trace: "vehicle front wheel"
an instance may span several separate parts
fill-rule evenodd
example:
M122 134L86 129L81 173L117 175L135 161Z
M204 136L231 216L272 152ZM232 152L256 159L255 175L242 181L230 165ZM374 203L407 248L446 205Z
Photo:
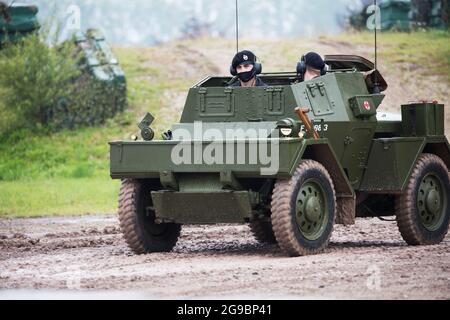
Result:
M336 195L332 179L327 171L320 163L310 160L304 160L300 164L292 178L288 180L279 180L276 184L273 192L272 201L272 221L274 233L280 247L288 256L299 256L315 254L319 253L327 247L333 230L336 213Z
M181 225L177 224L159 224L155 223L155 213L152 204L151 193L152 189L150 185L144 181L132 180L127 179L122 181L119 199L119 208L118 212L121 230L127 243L131 250L137 254L142 254L158 252L168 252L172 250L176 244L180 235Z

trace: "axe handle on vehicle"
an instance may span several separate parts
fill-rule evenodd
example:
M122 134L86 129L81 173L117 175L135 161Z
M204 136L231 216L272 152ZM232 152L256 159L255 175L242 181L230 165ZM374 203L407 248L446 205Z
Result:
M305 126L306 129L308 133L312 133L313 137L315 140L320 139L320 137L317 131L315 131L311 122L307 114L308 112L309 114L310 110L309 108L301 108L299 107L295 109L295 111L300 118L300 119Z

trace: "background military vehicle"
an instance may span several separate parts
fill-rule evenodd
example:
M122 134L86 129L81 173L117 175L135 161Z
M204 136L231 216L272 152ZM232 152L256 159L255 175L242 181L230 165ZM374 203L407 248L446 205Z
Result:
M21 38L39 29L39 25L37 17L38 9L36 6L23 4L7 4L6 2L0 1L0 48L5 41L15 42Z
M118 60L114 55L103 34L100 30L94 29L89 29L85 32L79 31L75 33L72 39L76 47L75 52L81 58L78 67L82 74L75 80L78 85L79 92L90 92L90 98L86 102L86 107L83 113L74 114L70 107L70 97L64 97L60 99L58 103L51 111L51 115L52 123L61 128L67 128L71 129L81 125L85 125L94 126L105 122L105 120L113 117L127 108L127 85L125 73L121 67Z
M264 162L237 164L190 162L182 164L172 162L172 151L181 144L205 151L214 139L201 135L188 140L179 139L167 132L160 141L153 141L154 135L150 127L153 117L149 114L139 126L144 140L116 141L110 143L111 178L122 179L118 214L125 239L132 250L138 254L169 251L176 245L182 224L248 223L258 241L278 244L287 255L295 256L319 253L327 247L335 224L353 225L357 217L382 217L395 215L399 229L405 241L411 245L427 245L440 243L448 231L450 215L449 203L450 183L450 148L444 133L444 106L435 101L403 104L401 117L376 113L382 102L387 84L372 62L357 56L334 55L325 57L329 70L325 75L306 82L299 82L297 73L267 73L260 76L269 87L243 88L230 88L231 77L209 77L190 89L180 123L173 126L172 131L183 130L193 134L200 122L204 131L213 128L220 134L229 129L269 129L267 137L255 139L232 139L225 137L222 142L236 146L248 157L255 143L267 142L273 152L271 142L277 142L279 150L279 171L263 175Z

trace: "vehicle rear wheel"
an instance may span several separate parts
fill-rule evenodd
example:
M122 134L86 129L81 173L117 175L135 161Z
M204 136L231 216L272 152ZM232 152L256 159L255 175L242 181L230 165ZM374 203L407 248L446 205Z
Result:
M274 244L278 243L277 242L277 241L274 234L271 221L259 220L255 220L250 222L250 228L256 240L261 243Z
M333 230L336 213L336 194L332 180L326 169L319 162L308 160L301 162L293 177L288 180L280 180L276 183L272 199L272 221L274 233L279 245L284 252L290 256L300 256L320 253L327 247Z
M142 181L125 179L122 182L119 199L119 208L118 212L121 229L127 243L131 250L137 254L143 254L157 252L170 252L176 244L180 235L181 227L179 224L159 224L155 223L155 213L152 206L151 191L151 185Z
M431 154L422 154L419 159L413 170L412 174L408 182L405 192L397 197L396 202L396 214L398 227L403 238L409 245L431 245L441 243L445 237L449 229L450 213L449 201L450 187L450 179L448 169L442 159L435 155Z

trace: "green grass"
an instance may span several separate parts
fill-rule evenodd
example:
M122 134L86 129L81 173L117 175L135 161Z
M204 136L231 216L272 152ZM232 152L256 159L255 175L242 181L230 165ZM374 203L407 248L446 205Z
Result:
M397 68L403 63L412 63L427 68L427 72L420 74L422 76L445 75L450 83L450 32L442 30L433 30L429 31L421 31L408 33L398 32L383 32L379 34L379 56L385 68ZM374 39L373 33L367 32L361 33L349 33L338 37L338 39L351 43L352 45L367 44L373 43ZM333 41L333 38L327 38L328 41Z
M101 178L73 179L56 178L47 180L23 181L0 182L0 217L32 217L62 215L75 215L92 214L115 213L117 206L117 196L119 188L119 181L112 181L107 177Z
M105 127L97 129L92 128L75 131L66 131L51 135L44 135L32 134L24 132L0 144L0 181L7 181L45 179L58 177L63 178L85 178L98 177L107 175L108 165L108 139L119 135L119 129Z

